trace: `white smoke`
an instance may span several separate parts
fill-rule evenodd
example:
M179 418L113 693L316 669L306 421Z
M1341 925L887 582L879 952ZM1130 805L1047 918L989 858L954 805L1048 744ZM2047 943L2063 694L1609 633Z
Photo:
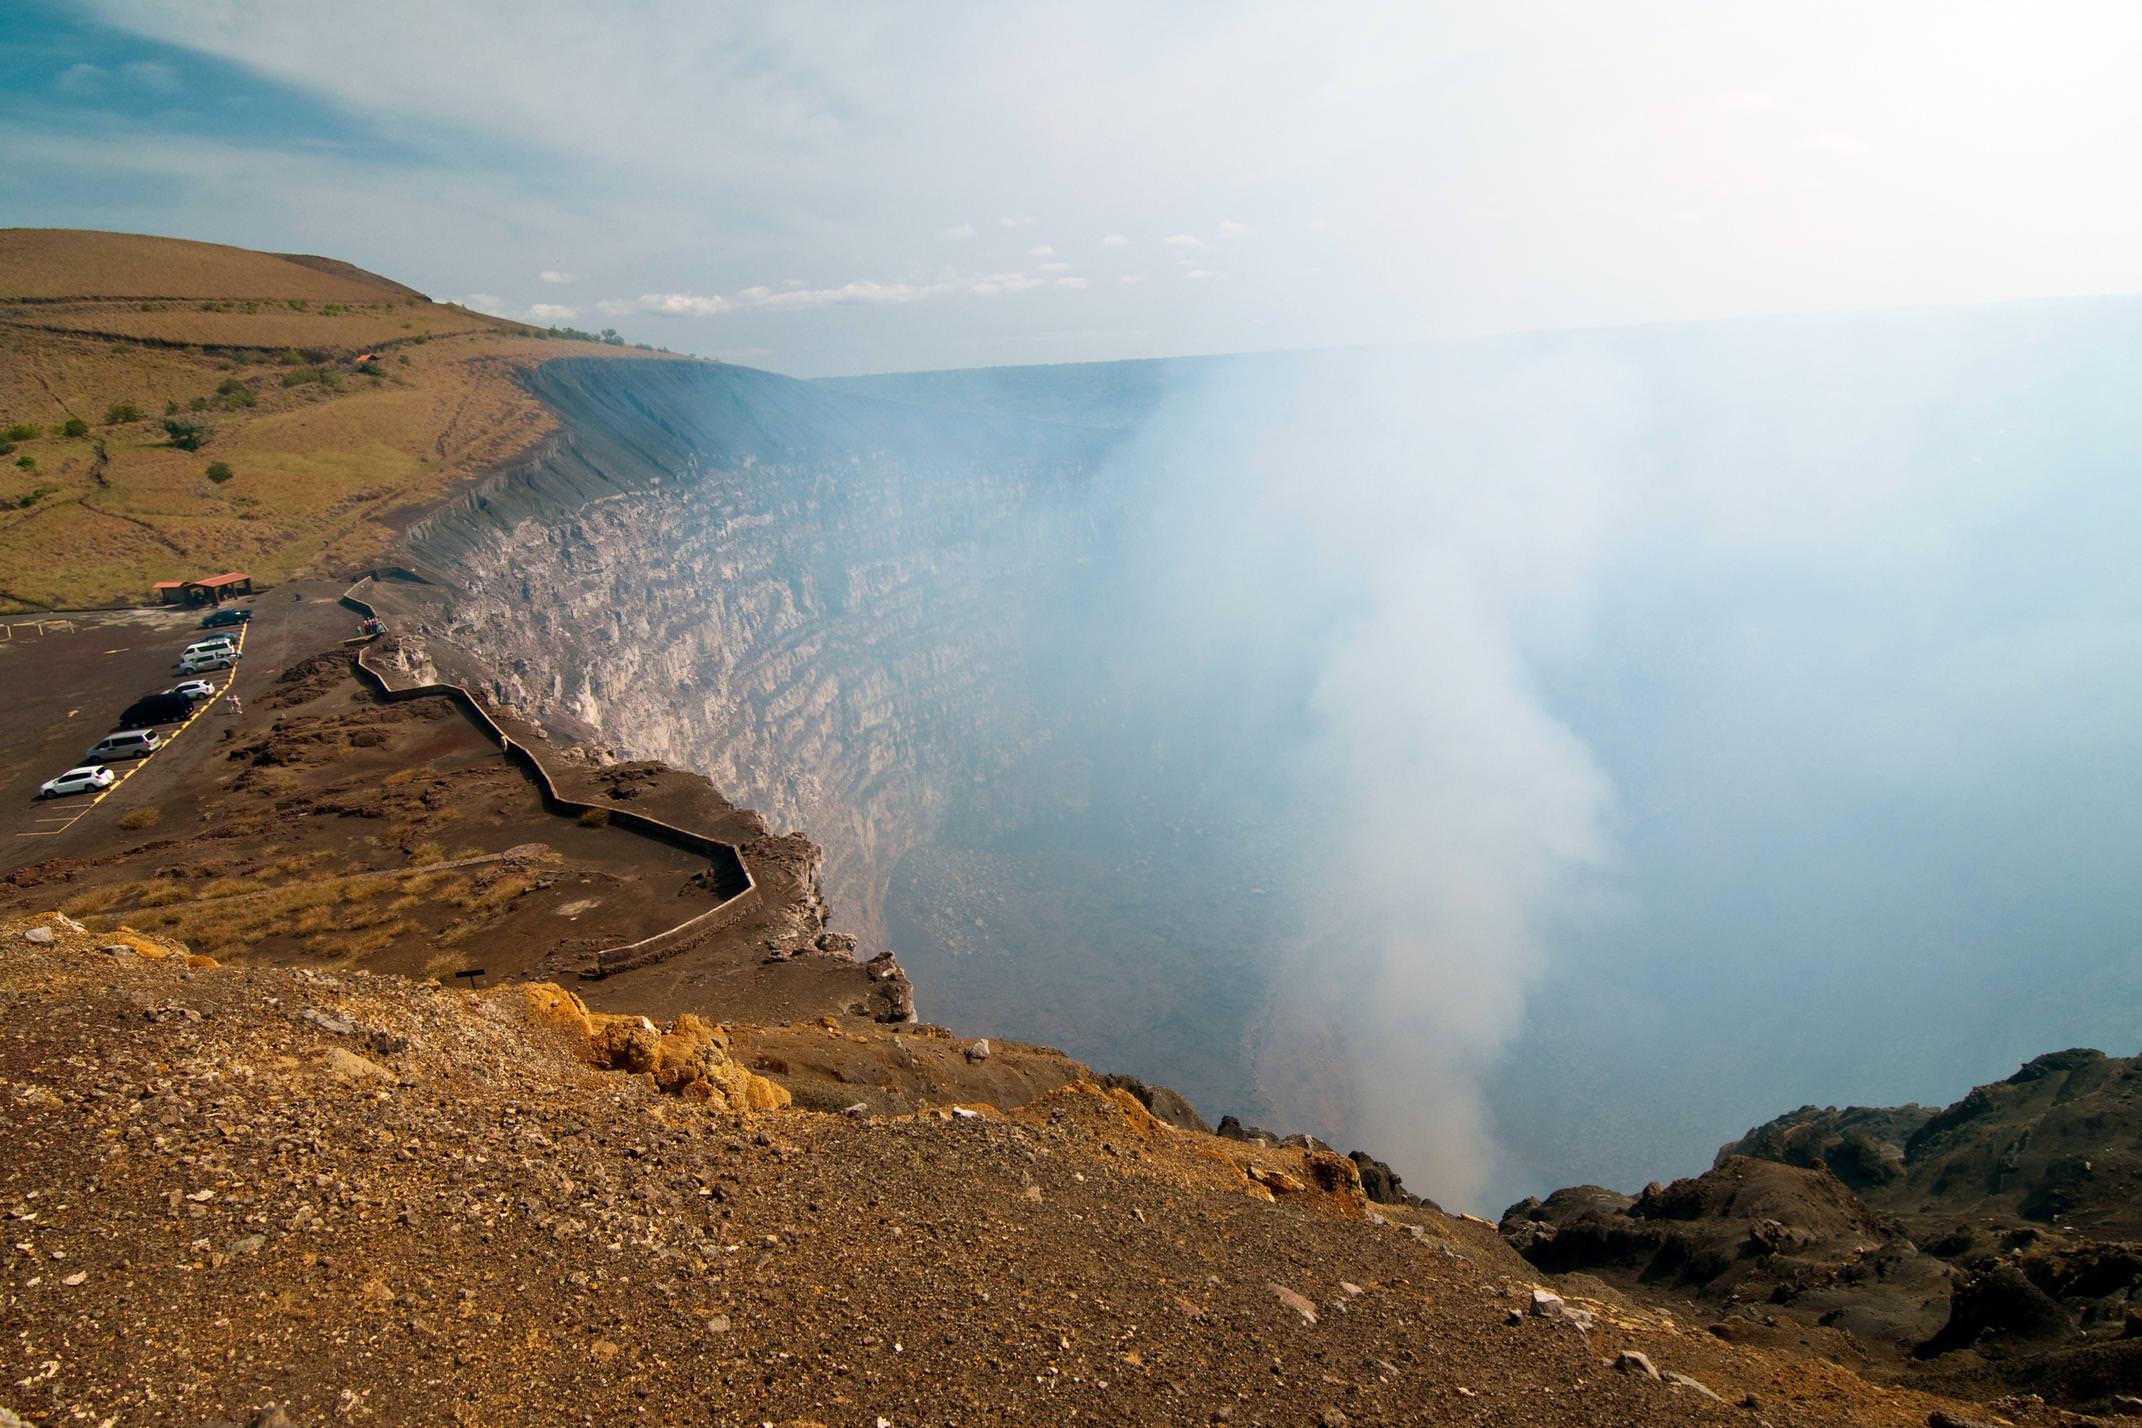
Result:
M1272 1006L1248 1048L1264 1098L1284 1124L1375 1149L1433 1193L1465 1202L1482 1189L1494 1161L1480 1083L1518 1028L1527 990L1544 970L1546 925L1584 872L1608 860L1608 786L1586 749L1543 701L1534 668L1582 642L1614 513L1634 404L1610 364L1571 345L1528 345L1463 354L1377 352L1229 363L1150 422L1117 479L1142 484L1153 544L1145 640L1177 679L1233 681L1228 695L1295 733L1265 750L1282 765L1272 823L1287 831L1290 945L1281 958Z

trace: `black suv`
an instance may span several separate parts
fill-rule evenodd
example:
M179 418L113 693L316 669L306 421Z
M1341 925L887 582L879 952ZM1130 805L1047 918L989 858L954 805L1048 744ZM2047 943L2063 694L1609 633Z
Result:
M234 608L227 608L215 611L204 618L200 623L201 628L218 628L248 623L253 616L250 610Z

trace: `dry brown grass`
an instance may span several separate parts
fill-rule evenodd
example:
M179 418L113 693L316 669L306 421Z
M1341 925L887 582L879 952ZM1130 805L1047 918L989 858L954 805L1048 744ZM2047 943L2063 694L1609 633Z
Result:
M153 581L230 568L248 569L262 584L363 569L387 549L398 522L542 439L555 421L514 379L525 368L556 355L646 356L594 344L548 340L514 323L432 303L366 274L326 272L270 255L164 239L0 229L0 289L33 296L104 297L100 302L8 304L0 291L0 424L29 421L47 429L0 464L0 611L145 603ZM196 453L173 449L161 427L167 404L215 425L215 435ZM314 382L285 387L280 378L301 364L335 372L340 389ZM378 378L355 372L349 359L388 342ZM53 324L86 326L185 347L47 330ZM110 426L102 418L117 403L132 403L143 419ZM90 424L82 439L54 435L71 416ZM237 473L220 484L206 478L208 463L222 461Z
M150 236L91 231L18 228L0 230L0 297L48 298L78 296L215 299L272 299L354 303L414 295L408 288L349 266L335 272L279 256L229 246Z

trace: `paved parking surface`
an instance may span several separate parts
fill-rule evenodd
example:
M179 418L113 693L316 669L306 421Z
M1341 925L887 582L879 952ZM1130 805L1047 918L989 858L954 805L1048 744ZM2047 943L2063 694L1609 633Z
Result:
M353 631L356 617L334 604L342 586L309 584L272 590L235 603L255 614L251 624L240 627L245 658L232 670L207 675L218 691L182 724L160 727L166 744L148 758L110 763L120 780L104 792L39 802L35 795L41 782L82 763L84 753L114 728L118 714L143 695L170 688L185 678L175 670L180 650L211 633L200 629L201 610L143 609L0 619L0 688L8 691L6 718L0 722L0 871L58 856L80 856L112 840L117 819L131 808L159 805L159 828L184 827L182 803L188 778L202 774L225 729L244 725L248 716L234 711L226 698L234 690L242 701L267 687L288 664L334 644Z

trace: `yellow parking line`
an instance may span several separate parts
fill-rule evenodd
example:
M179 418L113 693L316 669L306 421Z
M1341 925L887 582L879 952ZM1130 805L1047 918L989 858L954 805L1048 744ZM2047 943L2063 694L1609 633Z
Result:
M136 761L107 788L92 797L80 817L117 791L129 779L165 748L167 748L235 684L237 665L233 664L228 670L224 682L208 700L202 701L168 737L161 740L157 750ZM235 641L236 647L242 654L248 626L241 625Z

